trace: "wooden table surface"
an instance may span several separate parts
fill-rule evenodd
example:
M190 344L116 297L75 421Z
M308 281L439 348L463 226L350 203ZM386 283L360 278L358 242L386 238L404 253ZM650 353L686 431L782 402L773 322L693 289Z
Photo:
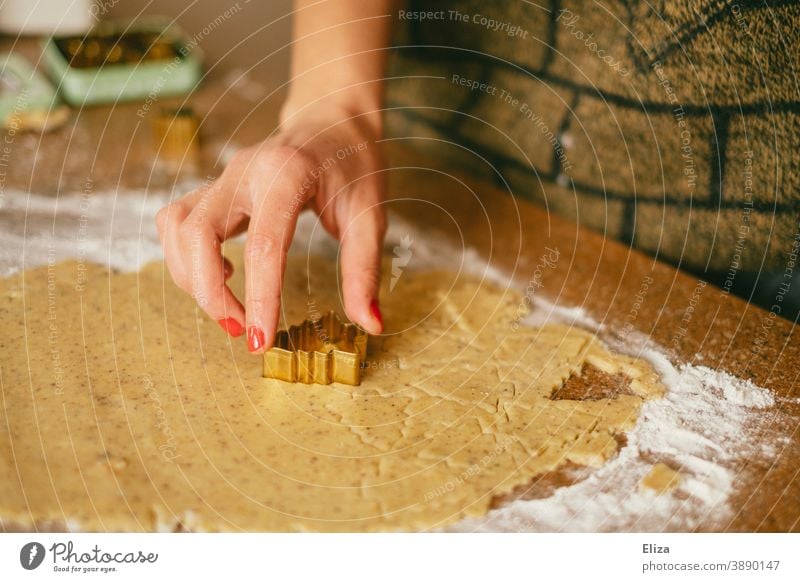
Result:
M612 328L628 327L649 336L671 351L673 363L688 362L717 367L770 389L776 396L775 410L768 425L756 427L756 438L764 442L784 442L775 459L745 458L736 467L736 488L730 501L735 510L729 522L706 527L728 531L800 531L800 340L791 323L707 285L620 244L547 213L544 209L515 199L489 185L458 181L459 174L433 172L432 160L421 160L403 146L389 147L391 209L431 231L474 247L494 266L510 273L524 287L546 247L557 248L562 255L555 269L544 270L541 294L563 306L581 306L596 320ZM2 195L29 191L53 195L85 191L89 182L95 195L130 188L170 188L178 181L176 175L154 162L156 150L150 125L158 105L139 117L141 103L76 111L67 125L47 135L17 134L10 137L8 160L3 168ZM189 102L203 117L204 158L198 175L217 175L230 149L257 141L275 127L280 92L262 101L257 86L246 92L226 82L224 73L215 71ZM652 278L640 307L635 297L642 285ZM426 200L425 209L407 198ZM429 169L408 169L423 164Z

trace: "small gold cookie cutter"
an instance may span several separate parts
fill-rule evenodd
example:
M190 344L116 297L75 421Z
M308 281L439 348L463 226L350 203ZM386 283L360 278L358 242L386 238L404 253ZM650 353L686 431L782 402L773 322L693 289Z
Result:
M278 332L273 346L264 353L262 376L292 382L327 384L338 382L350 385L360 385L361 368L366 354L368 336L365 331L350 323L343 323L333 310L316 319L309 319L300 324Z
M174 166L177 170L182 164L192 165L197 164L200 157L199 133L200 119L191 107L186 106L177 108L166 108L161 110L152 122L156 148L159 158L168 165Z

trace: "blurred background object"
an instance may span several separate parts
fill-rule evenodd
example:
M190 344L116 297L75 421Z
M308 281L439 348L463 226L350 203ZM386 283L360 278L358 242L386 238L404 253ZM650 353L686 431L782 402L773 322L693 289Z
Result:
M246 71L249 77L256 79L271 90L282 87L288 79L291 38L292 0L274 0L264 1L230 0L212 2L200 0L111 0L106 11L97 13L102 19L136 19L146 16L156 15L169 17L184 30L190 38L197 40L204 53L208 77L219 77L233 70Z
M202 54L196 43L168 18L148 17L133 21L105 22L93 27L89 34L66 36L55 36L44 42L43 60L62 97L71 105L80 106L136 100L152 103L156 98L189 94L200 80Z
M0 6L0 31L12 35L40 35L63 34L77 34L87 31L94 22L94 9L95 4L93 0L5 0Z
M154 144L160 160L168 165L170 170L177 172L184 168L193 168L197 163L200 157L199 138L199 118L190 107L182 107L178 108L166 108L160 111L153 121Z
M59 104L55 88L22 57L12 53L0 53L0 122L8 131L46 131L62 125L69 118L69 108Z

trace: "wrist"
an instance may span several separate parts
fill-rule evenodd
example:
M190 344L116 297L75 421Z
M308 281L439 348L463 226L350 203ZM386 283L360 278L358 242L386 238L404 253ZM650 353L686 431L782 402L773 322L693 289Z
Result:
M382 136L383 128L381 95L363 92L350 92L340 95L334 93L319 97L310 98L304 95L300 95L291 92L282 106L279 116L279 125L282 130L290 129L293 125L312 120L320 120L328 124L347 119L354 119L367 126L377 139Z

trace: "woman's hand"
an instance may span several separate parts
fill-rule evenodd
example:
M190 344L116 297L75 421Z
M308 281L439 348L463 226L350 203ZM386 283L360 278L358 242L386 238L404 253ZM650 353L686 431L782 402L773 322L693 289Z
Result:
M316 211L325 229L340 240L344 306L348 317L371 334L382 333L382 320L378 304L381 247L385 229L382 164L377 142L380 130L373 117L349 115L347 111L326 109L325 113L294 115L276 136L237 153L218 180L160 210L156 219L169 270L176 284L195 298L202 309L234 337L247 332L249 350L258 354L273 344L279 316L281 290L287 252L293 237L299 213L306 207ZM232 266L221 255L221 242L246 230L244 307L226 284Z
M217 181L161 210L156 218L169 269L177 285L194 296L202 308L234 337L247 332L249 350L260 353L273 344L280 307L280 297L287 252L302 208L314 209L326 229L341 241L341 264L345 310L349 318L372 334L382 333L382 322L377 300L381 246L385 228L381 159L376 142L380 137L384 69L395 0L360 2L349 0L294 0L291 81L281 116L281 133L237 154ZM246 230L244 307L225 283L232 270L221 255L221 242Z

